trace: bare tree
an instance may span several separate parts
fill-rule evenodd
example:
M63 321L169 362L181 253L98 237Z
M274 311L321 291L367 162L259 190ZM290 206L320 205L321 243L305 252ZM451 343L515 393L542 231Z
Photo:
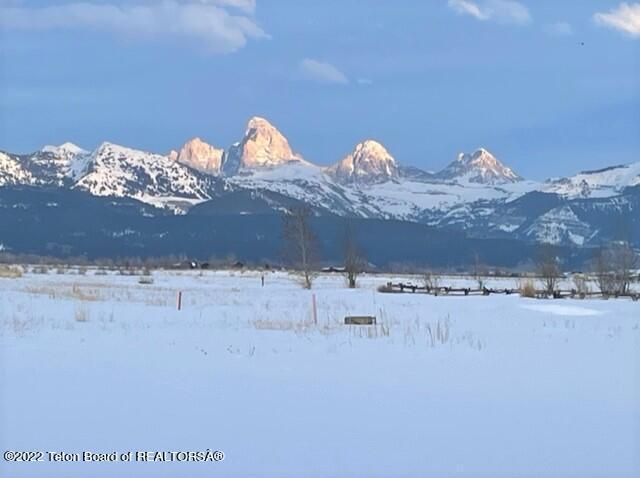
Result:
M590 289L587 276L580 274L574 274L572 277L574 285L574 289L577 294L581 297L585 297L590 291Z
M485 284L484 278L485 278L487 274L487 270L486 266L482 263L481 259L477 251L474 255L473 274L474 278L476 281L479 289L483 289Z
M640 265L638 255L634 249L627 242L616 244L613 248L613 263L616 274L619 293L625 295L630 293L631 289L631 285L634 279L634 272Z
M344 237L344 265L348 288L356 288L358 276L363 272L366 265L366 260L358 244L355 229L351 222L346 223Z
M633 278L634 271L640 264L637 253L631 248L627 242L619 241L602 248L596 258L596 279L601 292L606 295L625 295L630 292L630 288Z
M538 272L542 280L545 293L552 296L556 290L558 282L561 276L561 272L558 258L553 247L549 245L545 245L540 251L537 263Z
M318 256L317 238L310 225L310 219L312 215L310 208L306 206L298 206L291 209L289 213L284 216L283 225L283 236L285 243L285 254L289 262L302 274L303 287L309 290L312 286L313 280L316 274L316 267Z
M604 295L613 295L615 292L615 283L612 270L611 269L611 265L608 261L608 256L609 254L606 248L602 246L595 259L595 271L596 281L601 293Z
M425 288L428 293L433 292L437 294L438 290L440 286L440 279L438 275L430 270L427 269L423 275L423 283Z

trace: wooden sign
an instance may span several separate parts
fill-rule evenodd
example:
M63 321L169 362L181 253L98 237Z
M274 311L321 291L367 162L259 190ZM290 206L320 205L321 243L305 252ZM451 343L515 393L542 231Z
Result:
M376 316L346 316L345 319L345 325L376 325Z

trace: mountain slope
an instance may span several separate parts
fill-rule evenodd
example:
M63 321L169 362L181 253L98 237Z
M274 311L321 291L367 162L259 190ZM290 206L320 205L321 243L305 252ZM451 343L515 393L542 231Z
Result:
M106 258L174 256L176 262L179 255L195 259L208 260L213 256L220 258L233 256L242 261L277 264L282 260L283 245L281 236L282 218L277 214L209 214L205 211L177 216L128 198L112 198L93 196L80 190L0 187L0 223L7 227L0 229L0 247L4 252L69 257ZM439 230L422 224L394 221L352 219L351 226L357 231L359 243L372 264L386 268L395 263L421 265L428 264L433 267L464 266L477 251L488 263L514 267L531 253L532 246L513 240L481 240L470 238L460 233ZM312 218L311 225L316 232L323 262L336 263L342 260L342 244L346 223L345 218L328 214Z
M85 173L88 165L88 152L71 143L66 143L60 146L46 146L34 153L26 155L12 155L0 152L0 184L19 184L57 186L67 186L80 177Z
M97 196L131 197L153 204L163 205L170 204L177 199L189 203L199 202L211 198L224 189L225 185L222 180L196 171L172 160L168 157L131 149L104 142L90 157L88 172L73 186Z
M636 162L628 165L615 166L599 170L582 172L572 177L551 180L546 183L543 189L548 192L551 192L573 198L584 198L593 197L597 198L608 197L619 194L626 188L640 185L640 162Z
M25 166L25 160L19 156L0 152L0 186L37 184L37 180Z
M225 178L228 183L238 188L250 190L268 190L306 203L316 208L331 210L336 214L369 217L375 216L372 210L359 202L356 193L334 182L320 167L305 163L294 161L273 168L250 170L240 174Z

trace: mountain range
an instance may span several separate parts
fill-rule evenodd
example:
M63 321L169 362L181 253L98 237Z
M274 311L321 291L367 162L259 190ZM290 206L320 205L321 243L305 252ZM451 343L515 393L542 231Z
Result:
M541 182L526 180L484 148L468 154L462 153L440 172L430 172L400 163L379 141L368 139L357 144L351 152L329 166L316 165L293 150L285 136L265 118L253 117L248 122L242 139L226 148L211 145L197 137L165 154L151 153L104 142L93 151L87 151L71 143L45 147L31 154L0 153L0 189L37 188L50 190L83 192L94 197L123 198L139 201L165 213L180 215L250 215L279 214L296 204L308 204L317 215L411 222L443 230L460 232L473 239L505 239L572 247L596 246L605 241L622 237L640 245L640 162L579 173L569 178L556 178Z

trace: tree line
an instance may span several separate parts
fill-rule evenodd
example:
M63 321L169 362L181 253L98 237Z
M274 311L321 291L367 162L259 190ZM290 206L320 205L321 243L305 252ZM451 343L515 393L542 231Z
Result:
M621 296L628 295L631 291L631 284L638 279L638 269L640 265L640 260L638 254L627 241L620 240L610 242L600 247L593 261L592 268L592 274L602 294L612 296ZM559 282L563 275L560 260L553 246L548 245L542 247L536 261L538 274L542 279L544 292L549 295L553 295L558 289ZM583 275L577 275L574 279L575 288L579 292L586 292L586 282Z
M311 224L313 213L309 206L297 206L283 216L283 233L284 255L288 264L299 272L303 288L310 289L319 270L320 252L317 236ZM606 295L629 295L631 285L637 278L637 270L640 266L640 261L637 253L627 241L613 241L599 248L592 265L593 274L601 292ZM352 222L346 221L342 239L343 270L348 288L357 288L358 277L365 271L368 263L364 252L358 243L356 230ZM558 291L559 280L563 277L561 261L555 248L550 245L542 245L535 261L536 271L542 280L544 293L551 295ZM483 287L487 271L478 254L474 254L472 266L472 274L479 287ZM425 275L430 283L437 282L437 276L430 272ZM578 277L574 279L577 289L584 289L584 282Z

